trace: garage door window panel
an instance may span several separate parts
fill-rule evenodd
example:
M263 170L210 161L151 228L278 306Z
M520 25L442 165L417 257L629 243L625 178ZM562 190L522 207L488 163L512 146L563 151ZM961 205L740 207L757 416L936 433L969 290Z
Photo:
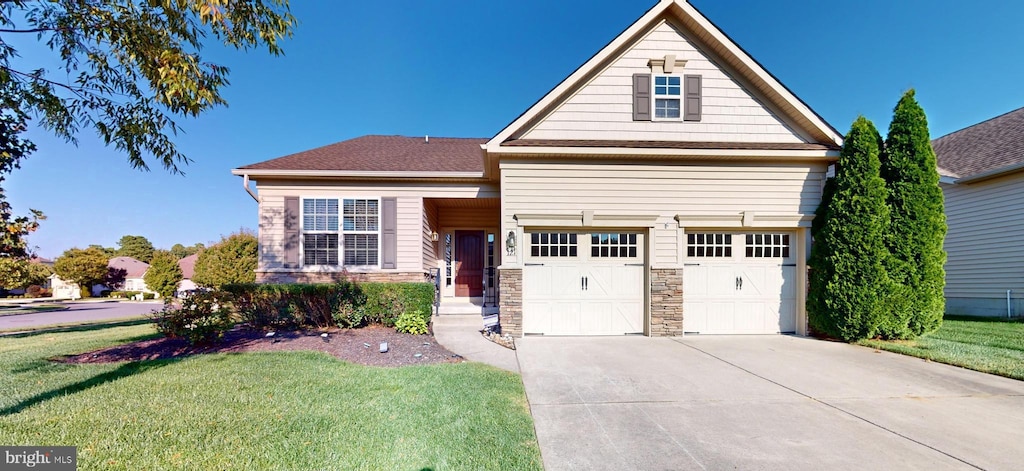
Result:
M531 233L530 255L534 257L572 258L578 256L578 234L574 233L546 233Z
M745 256L749 258L789 258L790 254L790 234L766 233L745 234Z
M725 258L732 257L732 234L726 233L691 233L687 235L687 256L701 258Z
M638 254L637 249L637 234L633 233L595 233L591 235L591 250L590 255L594 258L636 258Z

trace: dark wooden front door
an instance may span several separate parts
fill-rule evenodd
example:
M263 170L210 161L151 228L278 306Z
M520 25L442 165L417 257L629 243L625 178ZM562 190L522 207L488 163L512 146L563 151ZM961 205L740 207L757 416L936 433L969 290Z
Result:
M483 282L484 260L483 251L484 231L455 231L455 246L456 250L455 259L455 296L460 297L479 297L483 295Z

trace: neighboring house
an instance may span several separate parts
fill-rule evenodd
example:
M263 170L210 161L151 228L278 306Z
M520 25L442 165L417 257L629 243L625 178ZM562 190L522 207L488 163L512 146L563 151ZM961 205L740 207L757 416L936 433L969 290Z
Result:
M122 290L125 291L134 291L152 293L156 292L149 290L144 280L144 277L149 268L149 264L133 258L125 256L121 256L110 259L107 267L125 270L126 274ZM98 295L101 290L110 289L101 285L93 286L93 291L94 295ZM100 287L99 291L95 288Z
M176 293L179 297L183 294L194 290L198 287L192 280L194 274L196 261L198 260L198 254L194 254L185 257L179 260L178 265L182 272L183 279L178 285Z
M359 280L421 281L438 271L443 305L470 302L498 306L502 331L512 334L677 336L687 332L717 334L806 333L805 288L810 224L819 202L826 168L838 155L843 137L691 5L681 0L663 0L491 139L366 136L232 170L245 184L254 179L259 210L259 282L330 281L344 274Z
M936 139L932 142L937 158L944 196L948 228L945 244L947 254L945 295L947 312L953 314L997 316L1020 316L1024 310L1024 190L1024 107Z
M126 274L124 283L120 290L125 291L134 291L150 293L156 293L147 287L143 278L149 267L146 263L130 257L123 256L109 259L108 268L123 269ZM54 298L71 298L78 289L77 283L67 282L55 274L50 276L50 281ZM93 296L99 296L102 292L111 288L101 284L92 285L90 290Z

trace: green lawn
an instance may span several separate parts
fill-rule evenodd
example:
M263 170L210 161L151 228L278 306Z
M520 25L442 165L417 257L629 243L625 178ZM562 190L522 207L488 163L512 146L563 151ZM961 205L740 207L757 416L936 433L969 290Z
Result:
M859 343L876 348L1017 379L1024 380L1024 322L988 318L947 316L939 330L911 341L891 341L867 340Z
M348 364L322 353L298 352L202 355L182 360L95 365L72 365L49 362L48 358L154 336L152 325L90 326L0 338L0 445L78 445L80 469L379 469L383 470L504 469L541 469L540 456L520 376L474 363L434 365L386 369Z

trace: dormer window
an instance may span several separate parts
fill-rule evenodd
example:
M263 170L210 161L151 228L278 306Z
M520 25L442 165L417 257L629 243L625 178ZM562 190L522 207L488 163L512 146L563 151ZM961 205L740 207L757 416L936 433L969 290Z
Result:
M654 85L655 107L655 119L679 119L681 106L681 77L677 76L656 76Z

